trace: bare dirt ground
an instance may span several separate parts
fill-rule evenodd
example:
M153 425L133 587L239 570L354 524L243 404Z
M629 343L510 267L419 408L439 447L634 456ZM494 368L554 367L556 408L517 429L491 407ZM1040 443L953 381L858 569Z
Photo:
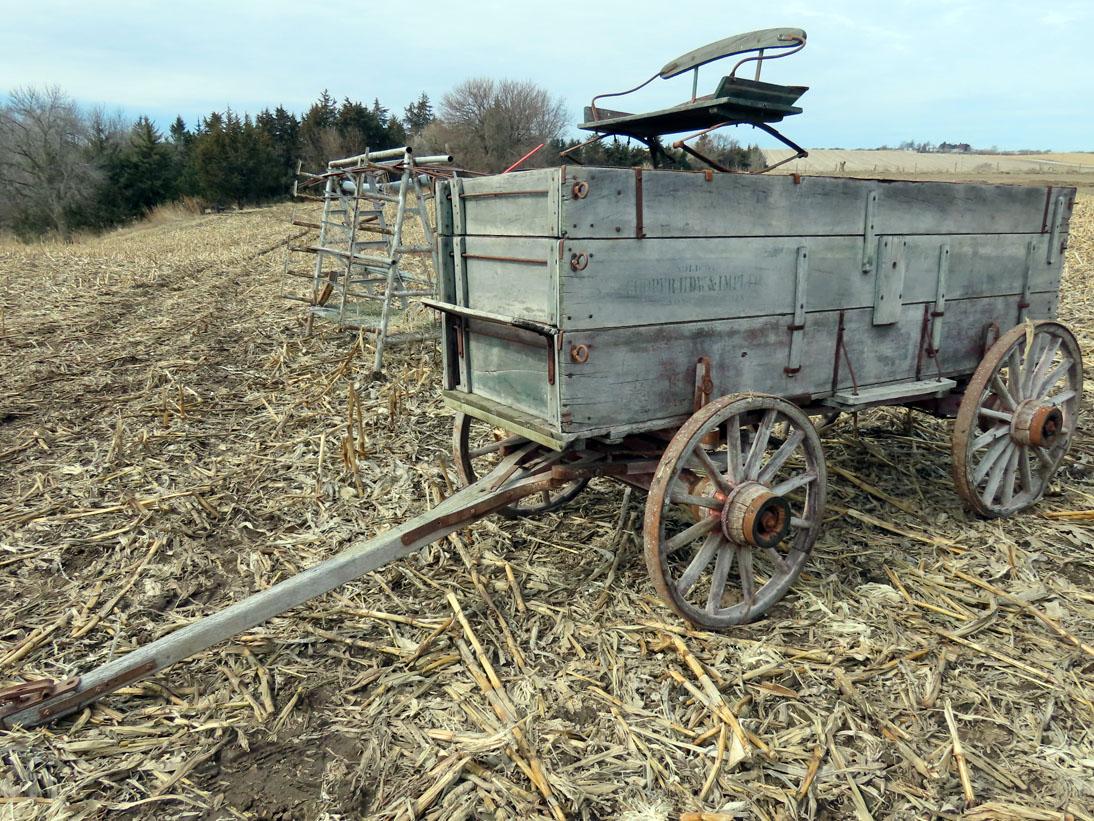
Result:
M886 410L839 423L823 436L830 472L828 523L805 575L767 620L722 635L692 630L655 598L640 552L641 499L609 483L595 483L566 510L529 521L489 520L45 728L0 732L0 819L130 816L184 818L676 818L693 811L719 819L864 818L1087 819L1094 817L1094 420L1088 388L1074 446L1049 495L1035 510L1004 521L981 521L964 514L950 482L948 423ZM323 325L304 340L301 305L279 299L288 209L279 207L137 228L74 245L0 246L0 684L77 673L251 593L427 508L448 487L444 473L451 419L437 400L439 357L430 343L393 351L386 381L371 382L368 344ZM1060 313L1094 359L1094 199L1079 198ZM747 757L734 747L725 710L738 716L750 742ZM491 704L511 703L516 723L500 721ZM954 743L963 749L969 785L962 787ZM484 658L498 673L494 683L482 674Z

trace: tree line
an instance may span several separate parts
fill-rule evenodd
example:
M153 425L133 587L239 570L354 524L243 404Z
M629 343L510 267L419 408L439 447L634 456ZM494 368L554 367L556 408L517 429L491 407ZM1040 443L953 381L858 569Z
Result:
M496 174L539 145L545 146L524 164L525 169L558 164L560 152L580 142L564 137L569 121L563 101L530 82L477 78L464 81L442 97L437 112L425 92L398 115L375 98L371 105L346 98L339 102L326 91L299 117L281 106L252 115L215 110L192 125L178 117L163 134L147 116L130 123L103 110L83 108L58 87L17 89L0 108L0 227L26 239L51 233L65 239L80 231L98 231L142 217L159 204L187 198L202 207L239 206L287 198L298 163L306 170L322 170L331 159L410 144L419 153L452 153L461 168ZM614 139L580 149L575 158L587 164L629 167L649 164L649 153L644 146ZM731 140L702 138L703 153L730 167L751 167L763 160L755 148L743 149ZM669 152L679 168L695 164L680 152Z

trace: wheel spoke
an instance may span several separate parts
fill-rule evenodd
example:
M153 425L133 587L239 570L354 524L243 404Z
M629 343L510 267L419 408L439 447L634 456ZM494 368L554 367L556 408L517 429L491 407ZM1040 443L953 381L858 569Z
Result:
M973 486L978 485L983 478L994 465L1006 449L1008 444L1011 440L1003 438L998 440L988 449L983 458L977 465L972 475L973 481Z
M1058 406L1072 399L1076 394L1074 390L1069 389L1047 399L1046 401L1053 405Z
M1031 372L1026 381L1027 395L1032 397L1038 395L1036 387L1044 377L1045 372L1047 371L1060 347L1062 340L1054 336L1051 341L1046 347L1037 361L1036 366L1032 368Z
M790 478L771 488L770 491L773 495L782 496L817 479L817 474L810 472L806 472Z
M732 416L726 421L727 465L727 479L735 485L741 481L741 435L740 420L738 416Z
M726 479L722 472L714 463L701 442L692 453L698 460L707 474L718 486L723 492L729 494L732 490L732 486Z
M725 584L733 561L734 549L728 542L724 542L719 550L712 576L706 604L707 613L713 615L721 606L721 601L724 594Z
M1021 481L1026 492L1031 493L1036 493L1033 480L1030 457L1028 448L1024 447L1020 449L1020 457L1019 462Z
M1010 455L1007 462L1002 481L1002 489L1001 506L1005 508L1009 507L1013 499L1017 470L1019 460L1020 456L1019 451L1024 451L1024 449L1016 445L1011 451Z
M1056 364L1048 374L1044 376L1041 380L1035 387L1034 396L1041 396L1047 393L1059 380L1061 374L1066 373L1072 364L1071 358L1065 355L1060 362Z
M1007 384L1010 389L1012 397L1019 402L1026 398L1021 389L1021 362L1018 347L1016 346L1007 357Z
M1001 378L1000 374L997 371L992 377L991 384L995 393L1007 406L1009 410L1014 411L1017 406L1017 402Z
M686 597L712 559L720 543L724 541L720 533L715 532L709 534L704 542L678 580L676 586L678 594L682 597Z
M971 452L974 453L995 441L1000 437L1009 433L1010 428L1004 425L1000 425L989 430L974 439L971 444Z
M779 571L783 575L789 575L791 569L783 556L774 548L767 548L766 552Z
M784 442L758 474L757 481L763 484L768 484L776 473L804 440L804 431L794 429Z
M675 492L670 496L672 503L680 505L692 505L712 509L722 509L723 503L710 496L698 496L685 493Z
M744 473L746 479L755 479L757 474L762 456L766 450L776 415L775 409L770 409L765 412L754 439L745 464Z
M1034 336L1032 342L1026 349L1022 357L1021 384L1023 395L1026 399L1030 397L1030 389L1032 382L1032 377L1040 358L1045 337L1039 334Z
M510 436L495 440L483 446L469 450L469 457L475 458L492 453L494 453L504 448L509 448L517 446L522 442L522 438L518 436Z
M808 529L812 527L813 523L812 521L798 517L791 517L790 522L790 526L799 529Z
M742 600L745 606L745 611L750 610L755 597L755 580L752 549L750 545L741 545L738 549L738 564L739 576L741 584Z
M998 420L1010 423L1013 417L1012 414L984 407L980 407L978 410L979 415Z
M1009 463L1011 454L1016 445L1012 442L1006 441L1005 446L1001 451L999 456L995 461L988 475L988 480L980 497L988 507L992 507L1006 468Z
M721 521L716 517L707 517L689 527L665 542L665 553L672 553L687 545L710 532Z

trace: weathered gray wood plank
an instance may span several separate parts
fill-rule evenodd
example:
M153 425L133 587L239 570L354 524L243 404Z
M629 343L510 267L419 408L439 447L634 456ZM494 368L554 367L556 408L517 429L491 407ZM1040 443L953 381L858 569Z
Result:
M469 331L465 346L465 357L474 394L488 398L543 420L545 424L552 425L558 414L552 414L549 393L558 389L548 384L547 339L538 335L488 323L468 320Z
M875 280L873 324L878 325L890 324L899 320L903 303L906 269L906 255L908 240L901 236L881 236L879 243L878 265Z
M560 169L554 168L477 178L461 178L452 181L453 230L458 234L526 236L560 236L559 211Z
M505 239L469 236L460 238L456 266L462 273L466 286L461 305L499 314L555 324L557 319L557 301L556 279L558 268L558 242L543 238L510 237Z
M880 266L865 275L861 270L861 238L849 237L778 238L603 240L568 240L563 244L559 274L559 325L567 330L709 320L793 312L798 247L805 247L809 253L806 311L874 306L876 277L880 275ZM1022 293L1026 272L1026 246L1030 235L951 236L947 296L957 298ZM910 236L904 249L903 303L936 299L940 238L936 236ZM1057 289L1062 263L1046 264L1043 249L1048 237L1038 234L1031 238L1038 250L1031 258L1030 281L1032 291ZM476 238L480 248L503 249L510 240L502 238ZM583 270L572 270L568 260L579 253L589 256Z
M791 335L787 328L790 315L657 326L619 328L567 333L563 347L583 343L589 350L588 362L579 365L563 355L559 364L561 413L571 415L570 431L626 425L688 413L693 396L695 363L701 355L711 357L715 396L745 390L772 393L801 400L831 394L839 312L808 313L800 373L790 376L784 370ZM860 387L915 379L924 305L905 303L899 322L879 327L872 324L872 306L845 312L845 342ZM999 297L967 300L947 300L947 322L943 330L939 367L943 376L968 375L980 361L985 327L994 320L1003 331L1016 324L1018 311L1012 298ZM1056 293L1033 293L1030 313L1033 318L1049 318L1055 314ZM842 368L837 387L849 387L852 381L846 368ZM924 377L935 375L933 359L924 364Z
M782 175L749 175L643 170L640 203L634 170L567 166L500 176L466 179L453 186L454 231L470 235L565 236L586 238L827 235L868 234L867 218L871 216L875 234L1043 233L1052 227L1046 220L1045 203L1063 195L1066 207L1060 231L1065 232L1075 189L1041 187L870 180ZM864 249L864 264L868 264L869 249Z

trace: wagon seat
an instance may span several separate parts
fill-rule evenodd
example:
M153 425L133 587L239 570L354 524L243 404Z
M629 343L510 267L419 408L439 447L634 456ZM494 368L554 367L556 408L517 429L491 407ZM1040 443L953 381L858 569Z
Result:
M734 36L703 46L667 63L661 70L639 85L625 91L596 95L584 110L585 122L578 127L597 135L582 146L610 136L623 136L638 139L649 147L655 166L668 157L660 143L660 136L698 130L699 132L674 143L672 147L684 150L719 170L726 170L694 150L687 142L724 126L746 124L765 130L797 152L797 156L787 158L784 162L807 156L806 152L770 125L803 111L795 104L808 87L781 85L760 81L763 62L793 54L805 47L806 31L793 28L772 28ZM657 78L671 79L689 71L693 72L691 100L672 107L641 114L634 114L598 107L597 102L605 98L628 95L644 87ZM738 61L727 76L722 77L713 94L697 96L699 67L715 61L736 55L748 55ZM750 61L755 63L755 74L753 80L737 76L736 71Z

